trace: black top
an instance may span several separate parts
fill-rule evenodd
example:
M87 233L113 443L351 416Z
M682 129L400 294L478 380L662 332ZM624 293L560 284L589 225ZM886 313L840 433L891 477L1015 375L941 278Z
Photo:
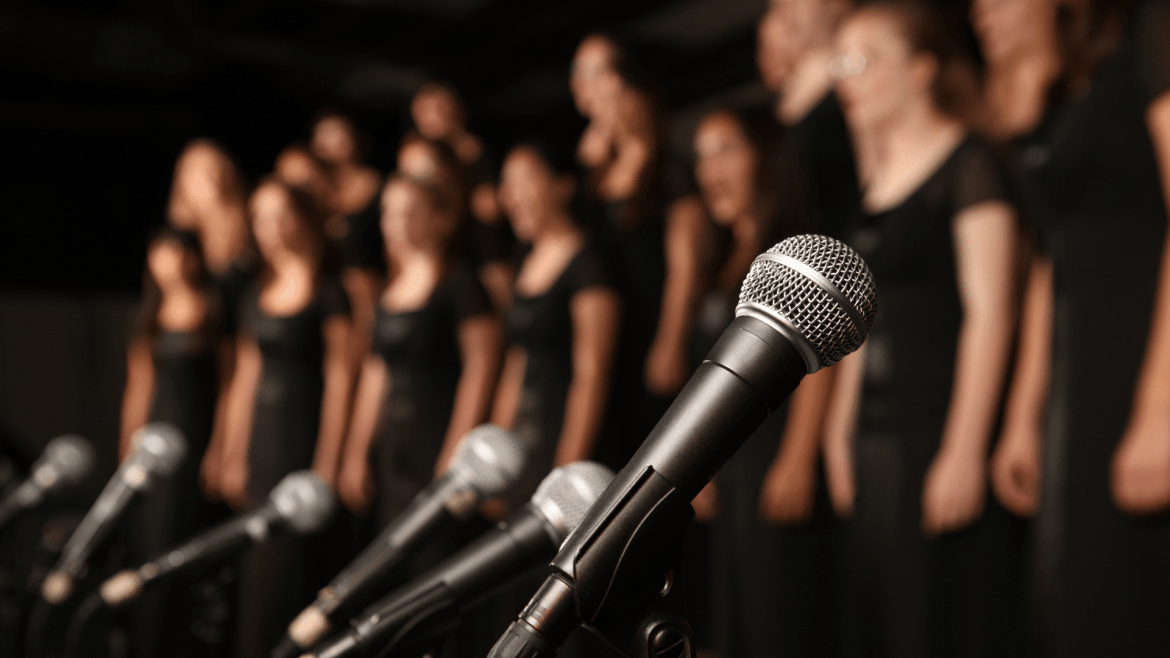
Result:
M242 297L249 285L255 277L256 272L254 267L249 263L234 260L225 272L211 274L212 283L219 300L222 316L220 324L222 335L233 336L237 333L240 319L239 315Z
M803 173L807 187L806 193L811 205L811 224L817 232L838 238L846 222L857 212L861 197L856 163L849 131L835 93L830 92L807 114L789 129L793 154L799 171Z
M339 270L352 269L366 269L382 272L386 271L385 255L383 249L383 237L380 224L381 214L381 195L377 193L361 211L345 217L345 233L334 242Z

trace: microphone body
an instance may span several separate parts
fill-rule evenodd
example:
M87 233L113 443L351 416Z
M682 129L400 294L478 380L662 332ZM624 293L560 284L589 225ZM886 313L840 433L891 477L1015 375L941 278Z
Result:
M421 655L458 625L464 613L502 588L545 564L556 552L562 541L613 475L607 468L592 462L578 462L554 470L544 481L532 500L494 528L425 574L370 607L344 632L315 648L313 654L319 658L337 658L359 655Z
M77 483L89 473L94 459L92 446L82 437L75 435L65 435L53 439L47 444L41 455L32 466L29 477L17 485L0 502L0 528L21 511L35 507L43 501L46 495Z

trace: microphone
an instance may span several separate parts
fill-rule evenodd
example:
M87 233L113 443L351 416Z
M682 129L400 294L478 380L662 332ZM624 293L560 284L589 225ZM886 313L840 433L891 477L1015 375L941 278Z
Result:
M494 425L484 424L473 429L463 437L447 472L422 490L407 508L347 567L320 592L315 602L299 614L289 626L286 639L280 643L274 655L290 651L289 640L300 650L313 646L331 630L334 619L351 614L368 600L370 591L378 586L390 572L417 551L424 543L443 531L471 518L480 503L507 492L519 478L527 462L527 451L517 435Z
M42 503L46 495L67 488L80 482L91 470L94 460L94 453L91 444L79 435L62 435L48 442L37 461L32 465L29 477L15 487L0 503L0 528L21 511L33 508Z
M42 586L42 599L51 604L58 604L66 600L72 592L75 579L83 574L89 557L116 522L137 491L148 488L155 477L169 475L177 469L186 454L186 442L180 430L169 423L153 422L135 432L133 439L133 450L123 462L65 545L58 563L46 578Z
M436 642L458 626L462 614L510 583L547 563L565 538L613 478L612 470L594 462L579 461L555 469L543 480L529 503L481 537L407 585L373 605L344 632L316 647L311 654L319 658L340 658L359 655L421 655Z
M647 637L638 634L645 629L631 627L629 617L641 614L640 604L652 613L669 592L672 574L661 570L671 544L693 515L690 501L745 441L797 386L804 375L831 365L861 346L877 312L874 278L863 260L845 244L824 236L802 235L784 240L756 258L742 286L735 318L651 433L564 544L552 562L553 572L490 652L491 658L553 656L575 626L618 629L607 641L625 647L631 655L645 652ZM678 627L667 633L651 633L651 642L681 637ZM653 614L633 621L656 623Z
M335 499L330 487L310 469L287 474L270 492L267 504L205 532L184 544L157 557L136 569L124 570L106 580L99 588L100 599L107 607L117 607L137 598L146 586L161 579L208 562L253 544L264 542L274 535L286 531L302 534L314 533L324 527L335 507Z

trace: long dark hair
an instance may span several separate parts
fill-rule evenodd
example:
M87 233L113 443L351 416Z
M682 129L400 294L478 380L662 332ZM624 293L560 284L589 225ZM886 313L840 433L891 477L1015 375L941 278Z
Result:
M1123 39L1135 4L1134 0L1065 0L1058 5L1056 17L1057 44L1061 59L1061 74L1053 87L1052 94L1059 98L1076 95L1087 87L1100 64L1117 50Z
M190 284L203 295L208 302L208 310L198 331L208 334L217 321L220 312L218 300L210 281L210 277L203 258L201 246L197 236L191 232L166 225L152 233L147 243L147 256L157 247L166 242L174 242L195 265ZM142 298L135 319L132 333L138 340L151 340L159 331L158 317L162 300L162 291L153 277L148 263L144 269Z

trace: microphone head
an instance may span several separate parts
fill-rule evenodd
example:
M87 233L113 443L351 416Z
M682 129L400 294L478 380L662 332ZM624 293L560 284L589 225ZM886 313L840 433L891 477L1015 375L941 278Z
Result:
M92 467L94 459L94 452L90 442L78 435L63 435L53 439L47 444L40 457L32 468L32 479L43 492L77 483L87 475Z
M335 497L330 487L311 470L301 470L286 475L270 492L269 499L283 521L296 532L302 534L312 533L323 528L333 512L335 505Z
M133 460L149 474L166 476L174 472L186 457L187 443L181 431L174 425L164 422L151 422L136 432L132 439L134 447Z
M518 435L495 425L484 424L474 428L463 437L449 468L460 480L477 491L481 500L493 498L504 494L514 486L523 472L528 460L528 453Z
M614 473L608 468L593 461L577 461L552 470L539 485L530 502L547 520L556 533L555 541L559 545L581 520L589 509L614 478Z
M742 286L736 314L751 316L770 325L790 340L803 356L810 373L832 365L860 347L872 325L876 314L876 289L872 274L862 258L840 241L822 235L801 235L784 240L756 258Z

